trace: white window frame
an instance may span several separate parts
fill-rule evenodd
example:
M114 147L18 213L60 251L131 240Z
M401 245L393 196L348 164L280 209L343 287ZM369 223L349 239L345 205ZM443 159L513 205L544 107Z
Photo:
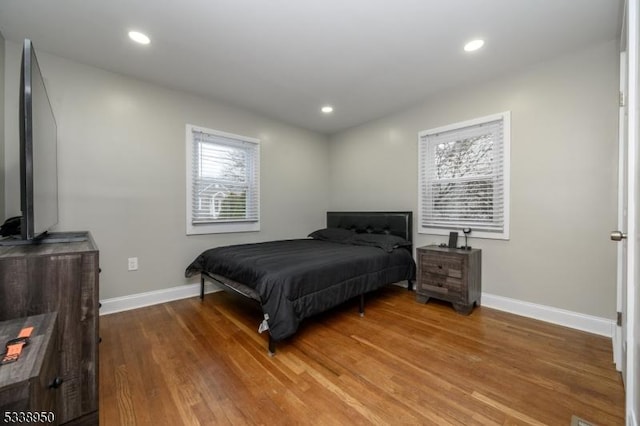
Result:
M510 111L500 113L494 114L444 126L419 132L418 137L418 193L418 232L422 234L445 235L457 231L461 234L464 227L469 227L473 230L469 237L508 240L510 236L510 135ZM502 231L487 231L475 230L473 225L464 225L454 228L437 227L425 225L423 219L428 208L425 192L428 185L426 173L424 173L425 167L424 161L428 155L428 136L449 132L455 135L455 131L462 131L474 126L497 121L501 119L503 128L503 151L502 168L503 202L502 206L503 214Z
M260 179L260 171L259 167L260 157L260 140L255 138L234 134L206 128L199 126L186 124L186 180L187 184L186 189L186 235L192 235L222 233L245 232L253 232L260 231L260 199L259 195ZM257 215L257 220L201 223L196 224L192 223L193 177L193 156L194 132L200 132L224 138L255 144L257 149L256 158L256 172L257 180L254 184L256 201Z

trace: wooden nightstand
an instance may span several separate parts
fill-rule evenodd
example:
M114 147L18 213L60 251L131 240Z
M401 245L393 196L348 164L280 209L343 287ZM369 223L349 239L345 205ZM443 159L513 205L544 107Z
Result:
M417 276L416 301L426 303L431 297L452 303L455 310L459 313L466 315L470 313L474 305L480 306L481 296L481 249L464 250L444 248L433 245L417 248Z

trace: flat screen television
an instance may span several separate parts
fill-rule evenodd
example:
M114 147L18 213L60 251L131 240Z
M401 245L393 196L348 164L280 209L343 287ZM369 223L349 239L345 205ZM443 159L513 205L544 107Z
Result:
M20 156L20 186L22 215L21 220L21 239L26 241L37 240L45 236L47 231L58 223L58 187L57 164L57 125L31 40L25 38L21 64L19 110Z

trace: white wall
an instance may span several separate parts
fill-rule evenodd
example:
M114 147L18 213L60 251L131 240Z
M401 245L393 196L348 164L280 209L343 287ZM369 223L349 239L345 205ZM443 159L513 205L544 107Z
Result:
M172 287L199 279L184 280L184 269L204 249L219 245L306 236L311 231L324 226L328 195L328 141L326 137L299 129L235 108L187 94L66 60L38 50L35 46L58 126L59 159L60 223L56 230L90 230L100 249L101 279L100 297L104 299ZM223 234L186 237L185 127L187 123L261 139L261 231L256 233ZM20 214L17 100L20 46L14 43L6 43L6 167L8 171L6 186L7 214ZM139 257L139 271L127 272L127 257Z
M608 233L616 227L616 209L618 54L617 44L612 41L537 66L520 73L498 77L492 81L441 93L412 108L339 134L332 138L330 154L330 209L381 210L412 210L417 218L417 135L419 131L504 111L511 110L511 240L505 241L471 238L470 245L483 249L483 292L607 318L615 318L615 245L608 240ZM444 242L446 237L416 234L416 246Z
M38 52L59 128L60 230L91 230L101 250L101 299L172 287L184 283L183 270L200 251L215 245L304 236L311 230L323 226L325 210L412 210L417 213L417 133L422 130L506 110L512 111L511 241L471 239L470 244L483 249L483 291L493 294L608 318L615 317L615 245L608 241L608 232L616 227L617 44L613 41L486 83L441 93L412 108L334 136L329 144L326 137L291 127L246 111ZM262 232L185 237L185 123L190 123L262 139ZM5 67L5 120L6 216L19 214L17 102L20 46L7 41ZM416 246L444 241L444 237L416 235ZM141 270L127 273L127 257L138 256Z
M5 107L5 93L4 89L5 85L5 40L0 32L0 165L4 165L5 127L4 115ZM5 180L4 173L0 171L0 222L4 222L6 218L5 207Z

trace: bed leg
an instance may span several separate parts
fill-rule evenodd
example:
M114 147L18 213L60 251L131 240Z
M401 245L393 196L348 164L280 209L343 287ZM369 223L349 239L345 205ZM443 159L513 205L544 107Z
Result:
M414 285L413 280L407 280L408 282L408 289L409 291L413 291L414 287Z
M205 280L203 276L201 276L201 284L200 295L200 299L203 300L204 298L204 294Z
M275 346L275 341L271 338L273 337L269 336L268 351L269 356L271 357L275 356L276 349Z
M362 294L360 295L359 304L359 313L362 318L364 315L364 294Z

